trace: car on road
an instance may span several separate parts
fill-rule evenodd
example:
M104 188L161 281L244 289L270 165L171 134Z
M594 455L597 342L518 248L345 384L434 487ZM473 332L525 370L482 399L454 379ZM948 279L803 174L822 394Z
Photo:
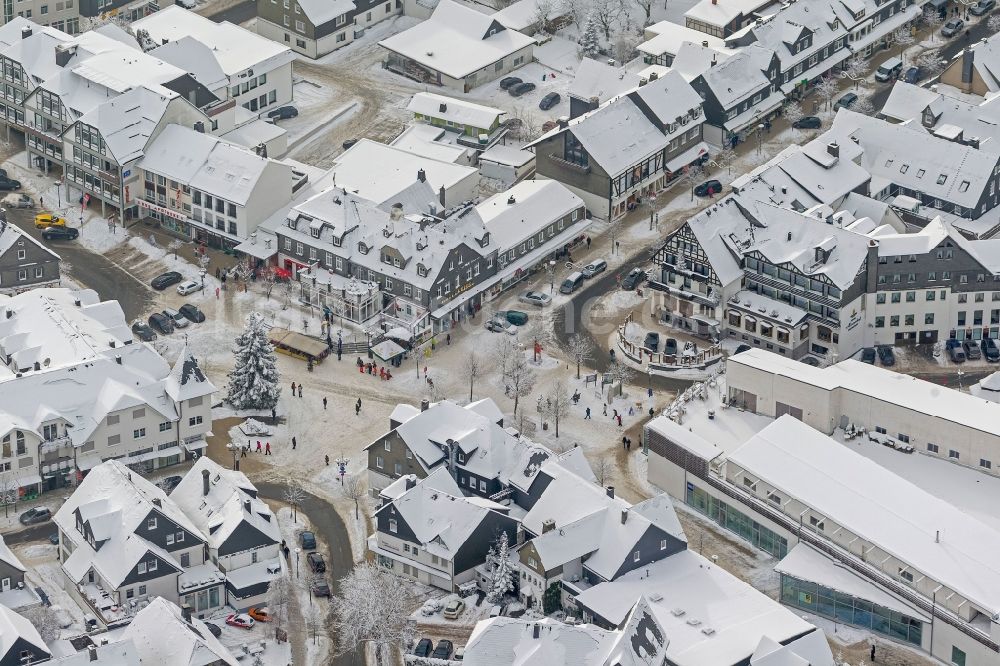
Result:
M941 30L941 36L948 38L953 37L959 34L965 28L965 24L963 20L958 18L953 18L945 23Z
M500 80L499 85L502 90L507 90L511 87L518 84L522 83L524 81L518 77L505 77Z
M23 525L31 525L49 521L52 517L52 513L50 509L46 507L35 507L23 513L19 516L19 522Z
M261 622L270 622L271 620L266 607L252 607L248 610L247 614L256 621Z
M973 341L967 340L963 342L962 347L966 357L969 360L980 360L982 357L982 353L979 346Z
M326 565L322 554L315 552L310 552L306 557L308 566L315 573L324 573L326 570Z
M132 326L131 329L133 333L140 341L149 342L156 340L157 338L156 332L147 324L140 321L135 321Z
M563 282L560 287L560 292L564 294L571 294L583 285L585 278L581 271L575 271L568 276Z
M444 607L442 614L445 619L456 619L461 615L465 608L465 603L460 599L451 599Z
M21 182L14 179L10 179L6 177L0 177L0 191L4 191L19 190L21 187Z
M66 226L66 220L51 213L40 213L34 216L34 224L37 229L46 229L52 227L62 227Z
M43 239L51 241L56 240L76 240L79 236L79 229L70 227L58 227L55 226L44 229L42 232Z
M539 108L542 110L549 110L561 101L561 97L559 93L554 92L550 92L542 98L539 104Z
M914 85L918 83L921 77L922 72L920 66L911 66L904 72L902 79L905 83L914 84Z
M888 345L881 345L877 347L877 352L879 359L884 366L891 367L895 365L895 358L892 346Z
M194 304L186 303L179 308L179 312L187 319L195 323L200 323L204 322L206 318L203 312Z
M148 322L150 327L161 334L166 335L173 333L174 329L173 320L161 313L157 312L150 315Z
M177 285L176 290L179 295L188 295L204 289L204 286L200 281L188 280Z
M276 120L282 120L297 117L298 113L297 109L293 106L287 105L289 106L283 106L268 112L267 117Z
M222 629L215 624L207 622L205 622L206 627L207 627L214 637L219 638L222 633Z
M584 278L591 278L605 271L608 265L606 261L602 259L597 259L585 265L580 271Z
M29 209L34 208L35 204L34 200L30 196L23 194L16 194L12 193L3 198L2 202L6 207L20 209Z
M304 550L315 550L317 546L316 539L314 533L310 531L302 531L299 535L299 542Z
M659 352L660 335L656 332L648 332L645 337L643 345L644 348L653 352Z
M433 646L432 640L428 638L423 638L417 643L413 654L416 656L425 658L430 657Z
M981 342L981 352L988 362L996 362L1000 361L1000 347L994 339L988 337L984 337Z
M848 92L836 101L834 108L835 111L841 108L849 108L856 103L858 99L858 95L853 92Z
M184 277L179 272L173 271L172 271L161 274L153 279L150 284L153 289L160 291L180 282Z
M981 16L993 10L996 4L996 0L979 0L969 10L972 15L977 16Z
M169 308L162 310L162 313L173 321L175 328L186 328L190 323L182 314L175 310Z
M493 319L488 321L484 325L485 329L491 332L497 333L500 332L504 332L510 335L517 335L517 327L502 320Z
M254 626L255 620L247 614L231 614L226 617L225 623L232 626L249 630Z
M797 129L821 129L821 118L814 116L805 116L793 122L792 126Z
M551 298L549 295L542 292L534 291L527 291L519 296L519 301L525 303L540 306L545 306L551 302Z
M647 277L646 272L640 268L633 268L621 282L621 288L627 291L635 290Z
M722 191L722 185L720 181L715 179L711 179L702 183L695 187L694 194L700 197L704 197L711 196Z
M317 597L331 597L331 591L328 583L322 578L318 578L312 582L310 588L313 595Z
M506 319L507 322L516 326L522 326L526 325L529 318L527 314L521 311L513 310L507 311L499 311L495 313L495 317L499 319Z
M453 643L449 640L443 639L438 642L430 658L437 659L446 660L450 659L453 649Z
M862 350L861 361L869 364L874 365L876 360L876 351L874 347L867 347Z
M169 493L180 484L182 477L178 475L173 475L161 479L157 484L165 493Z
M508 88L508 93L513 97L520 97L534 90L537 86L533 83L527 82L522 82Z

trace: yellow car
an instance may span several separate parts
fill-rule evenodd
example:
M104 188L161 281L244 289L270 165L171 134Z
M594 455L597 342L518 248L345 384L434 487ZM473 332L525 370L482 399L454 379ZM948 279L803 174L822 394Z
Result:
M45 229L51 227L66 227L66 220L50 213L40 213L35 216L35 225L37 229Z

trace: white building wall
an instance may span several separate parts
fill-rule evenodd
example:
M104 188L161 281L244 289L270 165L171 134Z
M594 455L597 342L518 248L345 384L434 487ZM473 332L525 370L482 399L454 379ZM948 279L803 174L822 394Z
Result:
M288 205L292 197L292 167L286 164L271 161L265 167L245 206L238 206L237 230L240 237L244 239L257 230L258 225L270 217L275 211Z

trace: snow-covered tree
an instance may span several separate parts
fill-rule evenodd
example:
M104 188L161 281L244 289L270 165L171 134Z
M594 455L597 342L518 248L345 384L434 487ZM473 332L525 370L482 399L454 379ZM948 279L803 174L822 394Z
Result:
M843 73L846 77L854 82L856 88L858 83L865 79L867 72L868 65L866 61L859 56L856 55L847 61L843 68Z
M508 536L506 532L501 532L495 546L491 546L490 550L493 556L489 590L486 596L487 601L492 604L498 604L506 594L513 589L513 581L514 573L509 560L509 547Z
M268 586L265 597L269 615L274 625L276 634L288 622L289 606L294 596L294 586L287 575L282 574L272 579Z
M584 55L591 58L596 58L599 54L600 48L598 26L594 13L588 15L580 40L580 44Z
M314 645L316 644L318 635L322 630L326 623L326 619L323 606L318 603L313 603L303 610L303 617L307 629L312 636Z
M43 641L47 644L50 644L59 637L60 629L61 629L58 616L52 607L40 606L36 606L24 610L21 614L35 627Z
M609 366L607 371L612 380L612 388L615 383L619 384L619 390L618 394L622 396L623 385L632 379L636 372L629 366L618 361L614 361Z
M622 21L625 8L620 0L592 0L591 9L591 16L596 22L598 26L604 34L606 40L611 41L611 31Z
M506 395L514 400L513 413L517 413L520 398L529 395L533 389L536 381L536 373L526 359L523 353L517 353L511 360L503 379Z
M339 581L340 593L331 600L335 628L337 632L339 653L344 654L360 647L371 646L374 652L376 666L384 666L392 662L393 654L402 651L416 636L415 621L409 616L413 602L410 586L402 584L399 579L370 562L362 562Z
M894 31L892 36L895 43L899 46L900 52L900 57L905 63L905 52L906 48L914 43L915 39L909 26L902 26Z
M690 190L690 195L691 201L694 201L694 191L696 186L701 182L704 172L703 168L695 163L686 167L683 174L681 177L681 181L686 188Z
M945 69L945 62L941 59L939 53L935 52L926 53L920 56L917 61L918 65L928 77L932 78L938 76Z
M234 351L235 359L234 369L230 372L226 401L237 409L270 409L276 406L280 394L279 377L274 350L268 338L267 331L262 314L253 311L248 317L246 326L242 334L236 338Z
M866 89L859 92L856 102L852 105L851 110L862 115L869 116L874 115L877 109L870 93Z
M800 103L796 101L789 101L784 108L783 114L789 123L789 124L794 126L794 124L805 116L805 113Z
M557 379L547 397L544 410L545 415L553 420L555 429L555 437L559 438L559 424L561 419L569 413L572 403L565 380L562 378Z
M616 61L621 64L631 61L636 53L637 46L642 41L641 37L631 30L623 30L614 34L612 41L612 54Z
M305 498L305 493L301 486L296 481L290 481L286 486L283 492L283 500L293 508L293 522L297 522L297 510L302 502Z
M936 33L945 20L936 8L935 8L929 6L924 9L923 15L923 19L930 29L932 39L933 41L935 33Z
M652 7L654 6L655 0L636 0L636 4L638 4L639 8L643 10L644 18L643 27L652 24L651 15Z
M614 472L614 463L607 455L602 455L591 461L591 467L596 479L597 483L603 487L612 479Z
M592 359L593 355L593 345L588 338L575 333L569 338L568 345L568 352L576 366L576 378L580 380L580 373L581 365Z
M814 88L819 97L823 101L826 108L829 109L833 99L839 91L839 86L837 80L833 77L826 77L821 80Z
M1000 32L1000 14L994 14L989 17L987 22L988 30L992 33Z
M349 475L345 478L343 487L345 496L353 501L355 505L355 519L360 520L359 508L360 500L367 498L367 490L364 479L360 474Z

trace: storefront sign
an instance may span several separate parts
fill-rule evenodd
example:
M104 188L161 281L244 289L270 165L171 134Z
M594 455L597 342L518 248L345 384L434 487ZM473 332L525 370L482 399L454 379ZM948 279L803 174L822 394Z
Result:
M188 218L183 214L151 203L141 199L136 202L139 207L154 211L167 217L187 222Z

